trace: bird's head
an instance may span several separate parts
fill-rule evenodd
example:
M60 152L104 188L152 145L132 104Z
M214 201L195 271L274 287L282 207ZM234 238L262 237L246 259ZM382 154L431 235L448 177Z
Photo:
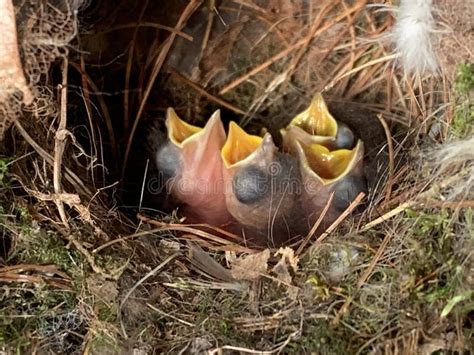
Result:
M337 121L331 114L321 94L317 93L313 98L308 108L293 118L289 125L284 129L281 130L284 148L289 151L295 151L294 141L300 141L307 145L316 144L322 145L332 150L343 148L352 148L355 142L355 138L353 133L349 127L343 123Z

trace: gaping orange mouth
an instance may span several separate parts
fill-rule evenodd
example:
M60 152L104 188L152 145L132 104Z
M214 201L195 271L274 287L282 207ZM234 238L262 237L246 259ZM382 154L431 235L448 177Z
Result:
M299 156L303 169L316 175L324 184L328 184L338 180L348 174L353 169L360 157L360 151L362 149L362 142L358 143L354 149L340 149L331 151L323 145L317 144L305 145L298 142L297 144Z
M329 112L329 111L322 96L319 92L314 97L310 105L306 110L299 114L290 122L289 126L294 126L299 127L308 133L317 136L336 137L338 125L336 121Z
M178 146L183 146L184 142L197 134L202 131L202 128L189 124L178 117L174 109L170 108L167 111L167 118L168 136L171 141Z
M227 139L221 151L221 156L227 168L239 162L244 160L257 150L260 145L261 145L263 138L253 135L248 134L234 122L230 122L229 131Z

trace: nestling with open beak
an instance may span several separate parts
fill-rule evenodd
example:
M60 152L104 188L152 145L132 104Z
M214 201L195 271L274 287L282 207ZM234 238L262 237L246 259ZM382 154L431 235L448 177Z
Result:
M321 95L317 94L307 109L295 117L286 128L282 130L284 152L280 152L268 132L263 137L248 134L234 122L230 123L227 139L220 117L219 110L215 112L203 128L190 125L179 118L173 109L168 109L166 123L168 139L156 152L156 165L166 181L167 192L179 202L180 210L189 222L211 224L243 235L248 242L263 246L279 246L307 233L320 216L332 193L333 195L331 206L324 217L322 227L326 227L336 219L360 193L367 189L362 167L364 150L362 141L357 140L349 127L335 120L329 112Z
M220 117L220 111L216 111L203 128L197 127L189 124L180 119L171 107L167 111L166 123L168 139L157 151L155 156L157 168L166 181L167 192L179 202L182 211L191 223L207 223L219 226L229 223L232 219L226 208L223 179L223 168L221 156L221 150L227 138Z
M309 107L295 117L285 129L281 130L284 148L291 152L294 142L298 141L307 145L312 144L321 144L332 150L339 149L350 149L354 147L355 143L355 136L349 127L345 124L341 122L337 122L330 113L324 100L321 94L319 93L314 96Z
M366 192L367 188L362 166L363 160L363 143L359 140L356 144L354 135L347 125L337 122L329 112L321 94L316 94L308 109L299 114L292 120L287 128L281 131L285 149L291 153L296 155L299 163L303 189L301 200L302 205L307 213L307 222L309 226L315 223L324 208L332 192L334 192L332 204L325 217L323 225L326 226L333 222L348 206L360 192Z
M259 244L278 245L294 236L294 226L292 226L292 217L295 205L297 203L300 190L300 182L297 163L294 157L279 152L270 134L266 133L263 138L258 136L248 134L235 123L231 121L227 140L221 154L224 165L224 180L226 184L225 192L227 209L240 225L248 239L259 238Z

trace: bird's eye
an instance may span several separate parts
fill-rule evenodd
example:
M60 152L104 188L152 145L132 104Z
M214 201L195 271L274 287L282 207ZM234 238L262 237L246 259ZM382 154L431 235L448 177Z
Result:
M333 202L333 206L340 211L344 211L349 205L357 196L361 192L367 193L367 184L364 178L357 176L347 176L338 183L335 192Z
M353 132L352 131L346 124L339 122L338 124L338 128L335 143L335 147L338 149L352 149L354 146L355 140L356 140Z
M167 180L168 179L176 175L179 170L181 164L179 152L178 148L174 145L169 142L164 144L157 150L156 155L156 161L157 167L160 173L163 174L163 178Z
M259 168L255 166L250 166L245 168L244 168L237 172L232 181L233 192L238 201L245 204L251 204L262 200L269 192L269 176Z

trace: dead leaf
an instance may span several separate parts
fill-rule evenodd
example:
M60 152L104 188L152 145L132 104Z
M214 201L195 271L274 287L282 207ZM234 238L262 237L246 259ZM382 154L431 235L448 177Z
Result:
M288 297L294 300L296 299L299 292L299 288L292 285L292 277L290 273L291 268L295 273L297 271L298 267L299 258L295 254L294 250L288 247L284 247L279 249L274 256L276 257L280 256L280 259L277 264L273 267L272 271L276 276L277 279L282 282L285 286Z
M289 270L291 268L295 273L298 268L299 257L295 256L294 250L288 247L284 247L279 249L275 254L275 258L276 257L280 256L280 259L277 264L273 267L272 272L276 274L277 279L289 285L291 284L292 280Z
M240 280L255 280L259 278L263 274L267 274L268 264L268 260L270 256L270 252L268 248L263 251L255 254L246 255L235 260L232 265L231 273L234 278Z
M188 254L188 258L191 263L200 270L209 275L219 280L227 282L231 282L235 281L231 272L225 268L216 261L197 244L193 243L188 244L189 249Z
M101 301L111 306L117 302L117 298L119 293L116 282L113 282L105 279L99 275L92 275L85 280L88 286L88 290L97 297Z
M159 245L162 250L167 254L176 253L180 251L181 247L179 243L173 240L166 240L162 239L164 240L160 240Z

